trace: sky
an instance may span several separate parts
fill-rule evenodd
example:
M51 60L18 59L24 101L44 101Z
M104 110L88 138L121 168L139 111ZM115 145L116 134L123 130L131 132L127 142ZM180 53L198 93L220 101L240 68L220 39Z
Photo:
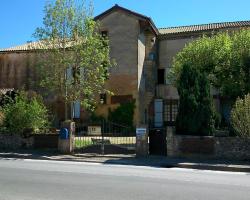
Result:
M94 15L97 15L108 9L116 4L150 17L151 17L158 28L186 25L201 24L232 21L250 20L250 0L93 0L94 8ZM0 48L5 48L25 43L28 41L36 40L32 36L36 28L42 26L44 5L49 0L0 0Z

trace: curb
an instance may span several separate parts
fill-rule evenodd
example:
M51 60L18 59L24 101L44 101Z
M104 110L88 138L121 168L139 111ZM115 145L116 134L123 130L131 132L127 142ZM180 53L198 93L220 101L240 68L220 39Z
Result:
M178 163L172 162L170 161L169 163L148 161L146 162L142 162L138 160L131 161L123 160L104 160L106 161L98 160L82 159L60 158L38 157L31 156L13 155L6 155L0 154L0 160L1 158L8 159L30 159L39 160L60 161L76 162L95 163L109 164L118 165L126 165L145 166L161 168L181 168L190 169L205 170L218 171L237 172L241 172L250 173L250 166L240 165L227 165L219 164L197 163Z
M206 170L219 171L236 172L243 172L250 173L250 167L248 167L241 165L242 166L231 165L227 166L223 165L216 165L206 164L198 163L200 164L192 163L180 163L176 164L172 164L166 165L163 167L170 168L175 168L173 167L182 168L191 169Z

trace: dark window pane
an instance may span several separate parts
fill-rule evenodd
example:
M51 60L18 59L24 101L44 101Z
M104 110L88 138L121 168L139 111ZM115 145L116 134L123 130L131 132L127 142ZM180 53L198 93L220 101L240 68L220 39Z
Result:
M108 31L101 31L102 38L103 37L107 37L108 35Z
M165 82L165 69L158 69L158 77L157 75L158 79L158 84L164 84Z

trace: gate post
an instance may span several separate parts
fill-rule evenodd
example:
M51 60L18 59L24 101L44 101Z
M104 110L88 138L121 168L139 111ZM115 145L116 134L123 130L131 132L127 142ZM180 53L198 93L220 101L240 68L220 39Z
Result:
M148 154L148 130L147 125L139 125L141 126L137 126L136 131L136 156L147 156Z
M59 137L58 144L58 148L59 152L63 153L67 153L68 154L73 152L74 150L74 142L75 126L75 122L70 121L64 121L61 127L61 131L62 129L66 129L68 132L68 137L66 134L65 137L61 137L61 134Z
M168 126L167 129L167 156L172 157L176 156L175 155L175 143L174 128L172 126Z

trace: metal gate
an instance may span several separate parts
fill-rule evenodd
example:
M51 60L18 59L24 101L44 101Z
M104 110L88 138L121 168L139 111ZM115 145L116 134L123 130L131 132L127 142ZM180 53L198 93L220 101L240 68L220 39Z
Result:
M121 125L113 122L104 121L101 123L77 126L74 141L74 152L79 153L85 153L106 154L134 154L135 152L136 139L135 130L133 127Z
M167 144L166 135L166 131L165 129L161 129L155 128L156 129L151 129L149 132L149 153L152 155L161 155L166 156L167 154Z

